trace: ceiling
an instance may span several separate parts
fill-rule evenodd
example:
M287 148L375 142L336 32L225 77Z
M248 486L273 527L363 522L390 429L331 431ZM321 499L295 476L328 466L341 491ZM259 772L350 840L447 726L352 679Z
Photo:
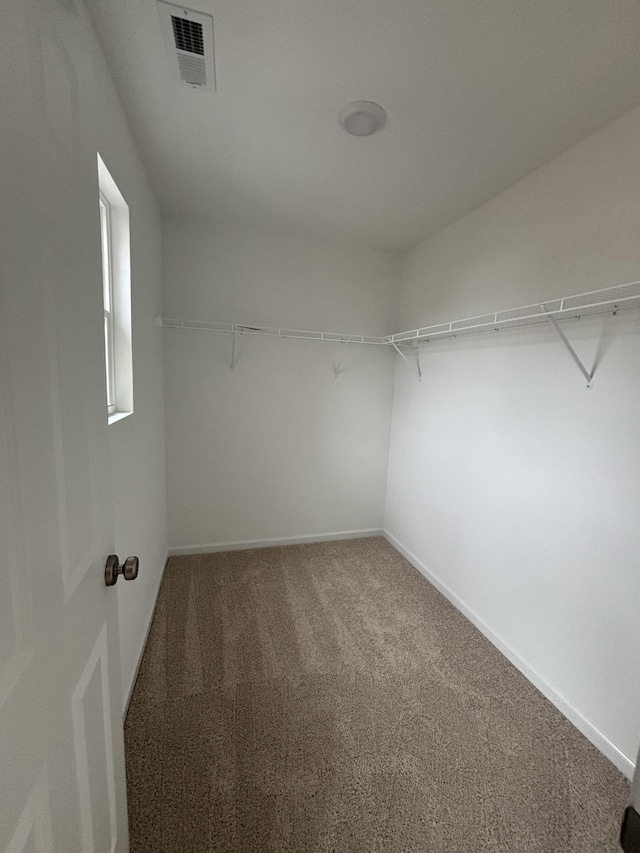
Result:
M209 94L188 89L173 81L155 0L87 0L162 210L167 214L209 219L393 251L404 250L442 228L640 102L640 2L634 0L258 0L190 0L190 6L214 17L217 92ZM353 100L372 100L384 106L388 120L381 132L366 138L350 137L338 124L339 109Z

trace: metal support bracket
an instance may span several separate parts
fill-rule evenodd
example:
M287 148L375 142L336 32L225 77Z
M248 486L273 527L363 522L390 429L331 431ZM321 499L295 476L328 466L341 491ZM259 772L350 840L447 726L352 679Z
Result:
M564 345L574 361L587 381L587 389L592 388L593 378L593 373L588 371L570 343L554 317L549 313L547 311L546 316L559 338ZM542 308L546 311L544 304Z
M339 359L337 364L338 365L334 364L334 377L337 379L339 375L342 371L342 365L344 354L344 347L345 341L343 340L341 341L340 354Z
M419 351L417 344L414 344L413 349L415 356L415 365L409 360L402 350L396 343L392 343L392 345L396 351L402 358L412 371L415 371L420 382L422 379L422 374L420 362Z
M236 362L236 340L237 330L235 326L233 326L232 333L232 342L231 365L231 370L234 370Z

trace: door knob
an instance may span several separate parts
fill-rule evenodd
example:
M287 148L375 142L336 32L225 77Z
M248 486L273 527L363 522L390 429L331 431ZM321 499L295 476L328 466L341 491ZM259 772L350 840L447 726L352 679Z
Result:
M139 560L137 556L131 556L126 559L123 565L120 565L118 556L114 555L110 555L107 559L105 570L105 585L110 586L115 585L120 574L124 576L125 580L133 580L138 576Z

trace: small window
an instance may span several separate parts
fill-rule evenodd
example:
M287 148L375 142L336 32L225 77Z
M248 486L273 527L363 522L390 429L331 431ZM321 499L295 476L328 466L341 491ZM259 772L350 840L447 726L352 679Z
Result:
M132 357L129 208L102 160L98 154L99 201L102 260L103 303L104 319L103 323L107 414L109 424L133 413L133 382Z
M103 288L104 326L104 336L106 375L106 386L108 414L112 415L116 413L115 390L114 339L113 297L111 247L110 207L106 197L100 192L100 214Z

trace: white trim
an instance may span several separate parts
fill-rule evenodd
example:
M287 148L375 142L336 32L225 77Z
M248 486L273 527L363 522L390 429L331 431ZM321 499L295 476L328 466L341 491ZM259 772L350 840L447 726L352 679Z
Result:
M257 540L244 540L238 541L175 547L169 549L169 556L190 555L213 553L235 550L243 550L299 544L306 544L320 542L327 542L348 539L365 538L385 535L381 528L372 528L347 531L334 532L319 534Z
M110 425L120 421L134 414L133 412L126 412L116 411L108 416L108 425Z
M588 719L550 684L524 661L504 640L493 632L476 612L472 609L445 583L433 574L416 556L402 545L388 530L384 529L382 534L396 550L400 553L470 621L572 724L630 780L633 776L635 766L633 760L625 755Z
M162 573L156 590L145 633L139 649L138 658L133 677L130 684L127 689L123 710L123 722L125 721L135 686L139 673L143 657L147 644L151 628L157 605L158 598L166 570L169 556L168 553L165 559Z

